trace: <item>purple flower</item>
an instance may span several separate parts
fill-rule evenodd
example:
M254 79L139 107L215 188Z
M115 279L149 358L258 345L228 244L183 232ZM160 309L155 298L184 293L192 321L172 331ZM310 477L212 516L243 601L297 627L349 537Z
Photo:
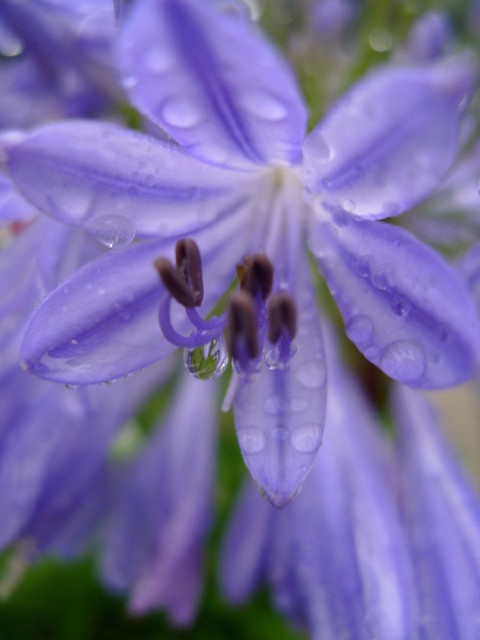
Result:
M10 176L24 197L46 215L83 228L115 250L83 266L48 296L30 318L21 352L30 371L46 379L81 384L107 380L150 365L177 346L185 347L187 367L205 378L224 368L223 332L226 328L235 372L230 390L241 451L256 482L274 504L283 506L298 492L312 464L322 438L326 395L323 344L305 248L308 244L340 309L350 338L369 360L396 380L423 388L444 387L472 377L478 365L479 333L475 309L458 275L434 252L398 226L377 221L400 214L431 194L456 154L458 122L473 87L473 72L464 59L418 68L391 67L375 71L350 90L306 138L306 110L289 67L244 15L221 10L221 5L191 0L146 0L133 6L120 35L119 62L132 104L167 134L155 137L99 122L72 121L36 129L17 144L4 144ZM218 317L204 319L238 274L241 287Z

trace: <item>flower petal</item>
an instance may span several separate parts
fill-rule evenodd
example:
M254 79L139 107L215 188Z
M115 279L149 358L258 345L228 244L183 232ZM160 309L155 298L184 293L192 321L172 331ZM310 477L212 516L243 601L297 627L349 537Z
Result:
M176 145L107 123L84 121L69 121L40 128L25 137L18 145L7 148L8 165L12 179L24 197L43 212L65 222L77 225L83 224L101 240L110 227L119 235L116 245L129 244L135 235L168 237L186 233L207 223L229 209L241 197L233 194L230 187L243 180L238 174L212 167L188 156Z
M433 410L426 399L419 394L405 388L396 388L394 403L400 434L399 456L401 465L403 500L406 525L410 540L414 563L422 636L426 640L475 640L480 634L480 499L442 436Z
M34 208L16 192L8 178L0 173L0 224L28 220L35 218L39 212Z
M236 507L222 549L222 555L220 563L220 575L221 591L230 602L236 605L245 603L264 576L270 548L274 509L265 501L260 498L254 484L250 481L244 488Z
M208 162L239 166L270 161L297 163L306 127L306 111L291 71L281 57L244 16L215 8L212 3L189 0L146 0L134 8L121 36L120 61L125 76L124 83L134 105L159 125L192 154Z
M379 428L363 396L345 371L333 358L339 355L328 353L329 379L325 441L302 491L295 501L276 515L274 534L280 540L281 556L271 556L270 579L278 605L298 620L307 620L313 638L331 639L340 637L350 640L381 638L392 640L406 640L413 637L414 610L413 605L413 585L407 550L388 475L391 465Z
M304 142L304 172L307 185L329 209L340 209L360 218L375 219L398 215L430 194L438 184L450 165L457 150L458 121L461 110L473 88L474 74L469 62L463 60L443 66L411 69L391 69L374 72L358 84L338 102Z
M22 355L30 371L43 378L75 384L80 384L110 380L147 366L171 352L174 347L162 336L158 322L158 310L164 290L152 262L160 256L173 253L173 242L145 241L110 253L85 265L50 294L33 314L27 328L22 348ZM204 306L209 310L233 279L235 262L243 256L249 231L248 220L242 215L238 215L215 225L215 229L207 229L195 236L203 255L206 292Z
M284 506L298 493L310 469L322 440L326 398L326 373L320 324L316 309L315 297L307 267L304 263L299 265L295 299L298 317L298 332L295 341L297 351L286 368L272 370L263 365L258 375L251 380L241 379L234 401L234 417L240 449L250 473L262 493L276 506Z
M473 376L477 369L480 351L480 329L473 304L461 280L436 252L421 243L405 230L390 224L363 222L353 222L342 227L325 224L316 226L311 239L311 246L345 322L347 334L368 360L396 380L416 387L437 388L459 383Z
M131 591L130 608L137 613L143 613L153 608L164 607L177 625L190 623L197 607L201 586L201 556L206 534L210 523L213 480L212 468L215 456L215 422L216 386L185 376L163 426L136 461L126 477L125 492L120 492L109 526L103 558L103 573L107 582L118 589Z

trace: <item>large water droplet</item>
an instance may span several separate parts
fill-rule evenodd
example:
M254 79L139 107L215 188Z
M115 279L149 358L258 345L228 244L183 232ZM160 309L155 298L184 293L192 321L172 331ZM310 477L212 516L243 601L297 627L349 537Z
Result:
M302 364L298 369L297 376L299 382L306 387L311 388L316 388L322 386L326 380L326 370L322 363L314 360L312 360Z
M263 119L271 121L276 121L284 119L288 112L286 105L277 98L266 92L259 90L257 91L251 91L241 96L241 103L250 113Z
M299 427L294 430L291 435L291 443L294 449L301 453L311 453L317 450L321 443L321 430L318 424L307 424Z
M220 377L225 371L228 365L228 351L223 336L209 342L194 349L184 349L184 363L189 372L196 378L204 380Z
M384 351L381 357L379 365L382 370L388 375L397 380L404 383L414 382L420 379L424 372L426 367L426 359L424 351L420 344L411 340L399 340L389 345Z
M198 106L192 101L179 97L177 98L172 98L163 104L162 113L163 117L169 125L181 128L188 128L196 125L202 120L203 115Z
M356 315L349 320L346 325L346 332L348 337L355 343L361 344L369 341L373 333L374 327L371 318L365 315Z
M87 228L88 232L92 234L95 238L105 246L111 248L117 248L127 246L132 242L135 236L135 230L131 221L123 216L112 214L96 218L88 223Z
M265 436L262 431L255 427L244 427L237 432L238 441L243 454L250 455L258 453L264 448L266 440Z

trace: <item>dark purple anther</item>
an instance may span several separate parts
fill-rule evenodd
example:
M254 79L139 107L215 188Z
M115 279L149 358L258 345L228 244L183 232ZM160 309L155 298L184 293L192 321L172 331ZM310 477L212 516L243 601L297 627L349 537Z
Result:
M239 291L232 295L229 302L227 329L228 348L233 359L243 360L244 358L251 359L256 357L259 351L257 331L256 313L254 301L251 295L245 291Z
M259 292L264 302L270 293L272 288L273 278L273 266L269 258L264 254L255 254L244 259L242 263L237 266L237 273L240 284L240 288L250 293L255 298Z
M203 286L202 269L200 252L196 243L190 239L182 239L177 242L176 247L176 268L167 258L161 257L154 261L154 265L163 283L168 291L175 300L187 308L192 308L200 305L203 299Z
M185 238L180 240L176 244L176 266L179 273L194 292L196 302L195 306L199 306L203 299L203 289L202 266L200 251L194 240Z
M291 340L295 337L297 329L297 316L295 304L291 296L285 291L281 291L276 293L270 298L268 312L268 340L274 344L278 342L281 337L284 330L287 331Z

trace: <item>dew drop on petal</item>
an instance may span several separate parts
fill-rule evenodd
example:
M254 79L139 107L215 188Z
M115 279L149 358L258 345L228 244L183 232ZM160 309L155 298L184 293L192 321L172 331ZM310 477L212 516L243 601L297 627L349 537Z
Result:
M407 383L416 381L420 379L424 372L426 367L426 359L424 351L420 344L411 340L399 340L391 344L386 348L381 356L379 366L386 374L399 381Z
M220 377L226 370L229 361L228 352L224 338L221 336L205 344L193 349L185 349L183 357L186 368L196 379L207 380Z
M255 427L244 427L237 432L237 435L240 447L243 453L250 455L258 453L263 450L266 440L265 436L262 431Z
M345 212L352 213L356 210L356 205L354 201L350 199L347 199L343 201L342 206Z
M157 45L150 49L145 55L144 60L145 67L151 72L161 74L171 70L175 64L175 59L172 53L166 48Z
M272 415L276 415L280 414L283 410L284 404L282 397L276 394L275 395L267 396L264 401L264 408L266 412Z
M95 238L105 246L112 249L127 246L132 243L135 236L135 230L131 221L126 217L114 214L99 217L89 222L86 228Z
M296 428L291 434L290 439L294 449L301 453L311 453L317 450L321 443L321 430L318 424L307 424Z
M124 77L122 81L124 88L128 90L133 88L137 85L139 81L138 77L134 76L126 76L128 77Z
M374 328L371 318L365 315L355 315L346 323L346 332L348 337L355 343L361 344L369 341L372 336Z
M327 142L322 134L318 130L314 130L308 137L304 143L303 152L304 155L312 164L325 163L332 159L333 151L331 147Z
M203 116L197 105L193 101L179 97L167 100L162 107L162 114L167 123L172 126L180 128L188 128L196 125L202 120Z
M276 121L281 120L287 116L288 112L286 105L277 98L263 91L257 90L259 91L251 91L241 96L241 103L250 113L267 121Z
M326 372L325 368L321 362L313 360L311 360L302 364L297 371L297 377L299 382L304 386L308 388L315 388L320 387L326 382Z

